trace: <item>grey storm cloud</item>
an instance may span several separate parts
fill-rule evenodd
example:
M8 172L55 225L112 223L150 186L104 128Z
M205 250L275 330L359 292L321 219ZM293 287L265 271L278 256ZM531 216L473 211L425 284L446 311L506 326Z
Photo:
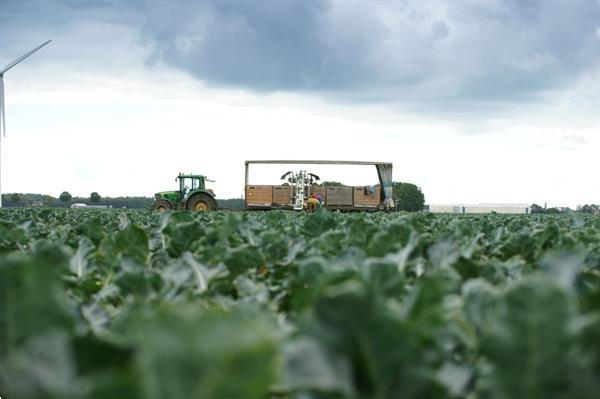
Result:
M570 87L583 75L600 77L600 7L598 1L474 1L470 2L364 1L187 1L104 1L6 1L0 10L0 42L5 54L15 54L34 45L51 33L59 36L52 47L62 62L87 63L105 68L128 62L127 45L115 46L116 42L123 42L122 31L111 27L125 27L135 33L148 65L161 64L184 71L211 86L241 88L258 92L309 92L339 101L382 102L404 103L408 108L466 111L474 107L536 103L545 93Z
M581 74L598 68L600 40L597 34L600 18L598 5L595 1L565 2L552 1L426 2L210 2L170 3L151 3L148 17L142 29L142 39L153 48L150 63L158 61L186 71L209 84L240 87L257 91L307 91L327 93L351 100L426 101L433 103L532 101L545 91L559 89Z

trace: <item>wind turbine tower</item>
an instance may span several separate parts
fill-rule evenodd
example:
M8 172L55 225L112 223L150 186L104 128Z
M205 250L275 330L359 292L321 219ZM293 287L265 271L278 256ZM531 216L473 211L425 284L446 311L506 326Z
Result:
M26 53L21 56L10 63L0 70L0 130L2 133L2 137L6 137L6 119L5 106L4 83L4 74L13 67L21 62L46 45L52 41L50 39L42 44ZM0 207L2 207L1 173L1 137L0 140Z

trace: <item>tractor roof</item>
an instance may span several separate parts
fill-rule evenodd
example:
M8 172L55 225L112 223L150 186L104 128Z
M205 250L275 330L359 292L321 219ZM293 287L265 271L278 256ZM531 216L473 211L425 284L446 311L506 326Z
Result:
M185 174L181 173L176 177L179 178L204 178L205 180L206 176L205 175L189 174Z

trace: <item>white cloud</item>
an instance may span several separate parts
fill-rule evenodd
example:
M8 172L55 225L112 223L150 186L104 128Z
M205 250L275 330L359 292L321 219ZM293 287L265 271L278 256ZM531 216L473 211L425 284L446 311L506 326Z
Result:
M68 8L51 27L25 20L21 31L12 19L8 27L16 29L9 46L5 34L0 39L5 57L36 44L39 35L51 34L55 42L5 76L8 138L3 141L2 192L39 192L57 195L64 189L81 196L97 190L101 195L146 195L174 187L177 172L201 172L216 180L213 187L220 197L239 197L243 191L243 160L256 158L392 160L395 179L420 184L429 203L532 202L574 206L579 203L598 202L600 187L592 178L600 166L597 156L600 151L600 74L596 61L584 66L563 86L545 88L533 98L502 96L482 102L457 96L471 80L456 72L467 71L493 81L495 71L486 69L500 58L520 70L544 69L556 62L551 53L522 51L506 44L493 49L501 28L502 2L489 9L470 2L467 14L444 6L415 9L407 20L405 10L379 2L377 9L362 12L360 21L343 31L330 31L351 43L379 17L385 27L358 44L367 49L375 43L367 65L394 53L387 64L379 66L380 77L393 80L398 67L408 74L418 74L421 63L437 59L425 73L426 79L406 87L404 102L396 100L397 85L384 93L395 101L355 102L340 92L333 96L322 92L253 94L232 84L225 90L159 63L149 67L144 64L149 49L139 42L140 10L128 8L123 16L110 9L86 9L84 15ZM326 179L369 183L369 170L332 170ZM499 23L478 35L464 17L474 12ZM328 17L340 27L365 6L357 3L352 8L340 9ZM189 51L206 38L199 32L176 44L181 51ZM451 51L456 42L470 38L475 50L458 53ZM416 63L402 63L403 50L412 40L417 45L408 52ZM537 49L536 40L550 41L541 31L528 38ZM360 69L346 71L350 77L366 71ZM388 33L383 43L369 41ZM465 114L449 112L456 104ZM421 96L416 111L411 98ZM488 51L499 55L484 60ZM357 93L369 98L358 84ZM281 171L271 170L276 181Z
M154 71L123 79L113 76L78 76L72 86L63 80L57 89L47 84L12 89L8 111L9 136L5 143L3 172L5 192L42 192L56 195L65 189L81 196L96 190L104 195L150 195L156 191L173 188L177 172L201 172L216 180L213 186L219 197L239 197L243 191L243 160L281 158L389 160L394 162L396 180L415 182L422 187L429 203L457 202L544 202L574 206L578 203L593 202L600 194L598 186L589 184L588 177L600 148L594 129L562 130L532 123L512 126L505 123L490 124L485 135L465 135L460 124L399 114L384 106L359 107L327 104L309 97L283 94L255 95L239 91L207 89L185 75L164 71ZM320 176L328 180L352 181L354 172L366 180L370 171L336 170L336 176ZM587 144L568 151L561 147L564 135L585 138ZM272 169L275 181L281 171Z

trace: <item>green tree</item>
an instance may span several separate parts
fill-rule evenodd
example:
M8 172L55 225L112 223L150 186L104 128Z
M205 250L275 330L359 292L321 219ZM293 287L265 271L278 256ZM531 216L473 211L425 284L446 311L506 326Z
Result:
M339 182L333 181L324 181L320 183L320 185L325 186L335 187L339 187L343 186L343 184Z
M425 198L420 188L414 184L402 182L393 182L393 196L398 210L413 212L423 210L425 202Z
M49 206L53 204L55 201L57 199L52 196L48 195L43 195L42 198L44 205Z
M59 198L62 202L66 203L72 200L72 196L69 192L65 191L64 191L60 194Z
M18 205L20 202L22 198L21 197L18 193L13 193L11 196L11 200L13 203L13 205Z
M586 204L581 207L578 210L583 213L587 213L591 214L596 213L600 213L600 205L592 204Z
M94 203L96 203L100 202L101 198L101 197L98 192L92 192L90 195L90 201Z
M530 206L530 212L531 214L535 214L544 213L544 209L543 207L535 203Z

